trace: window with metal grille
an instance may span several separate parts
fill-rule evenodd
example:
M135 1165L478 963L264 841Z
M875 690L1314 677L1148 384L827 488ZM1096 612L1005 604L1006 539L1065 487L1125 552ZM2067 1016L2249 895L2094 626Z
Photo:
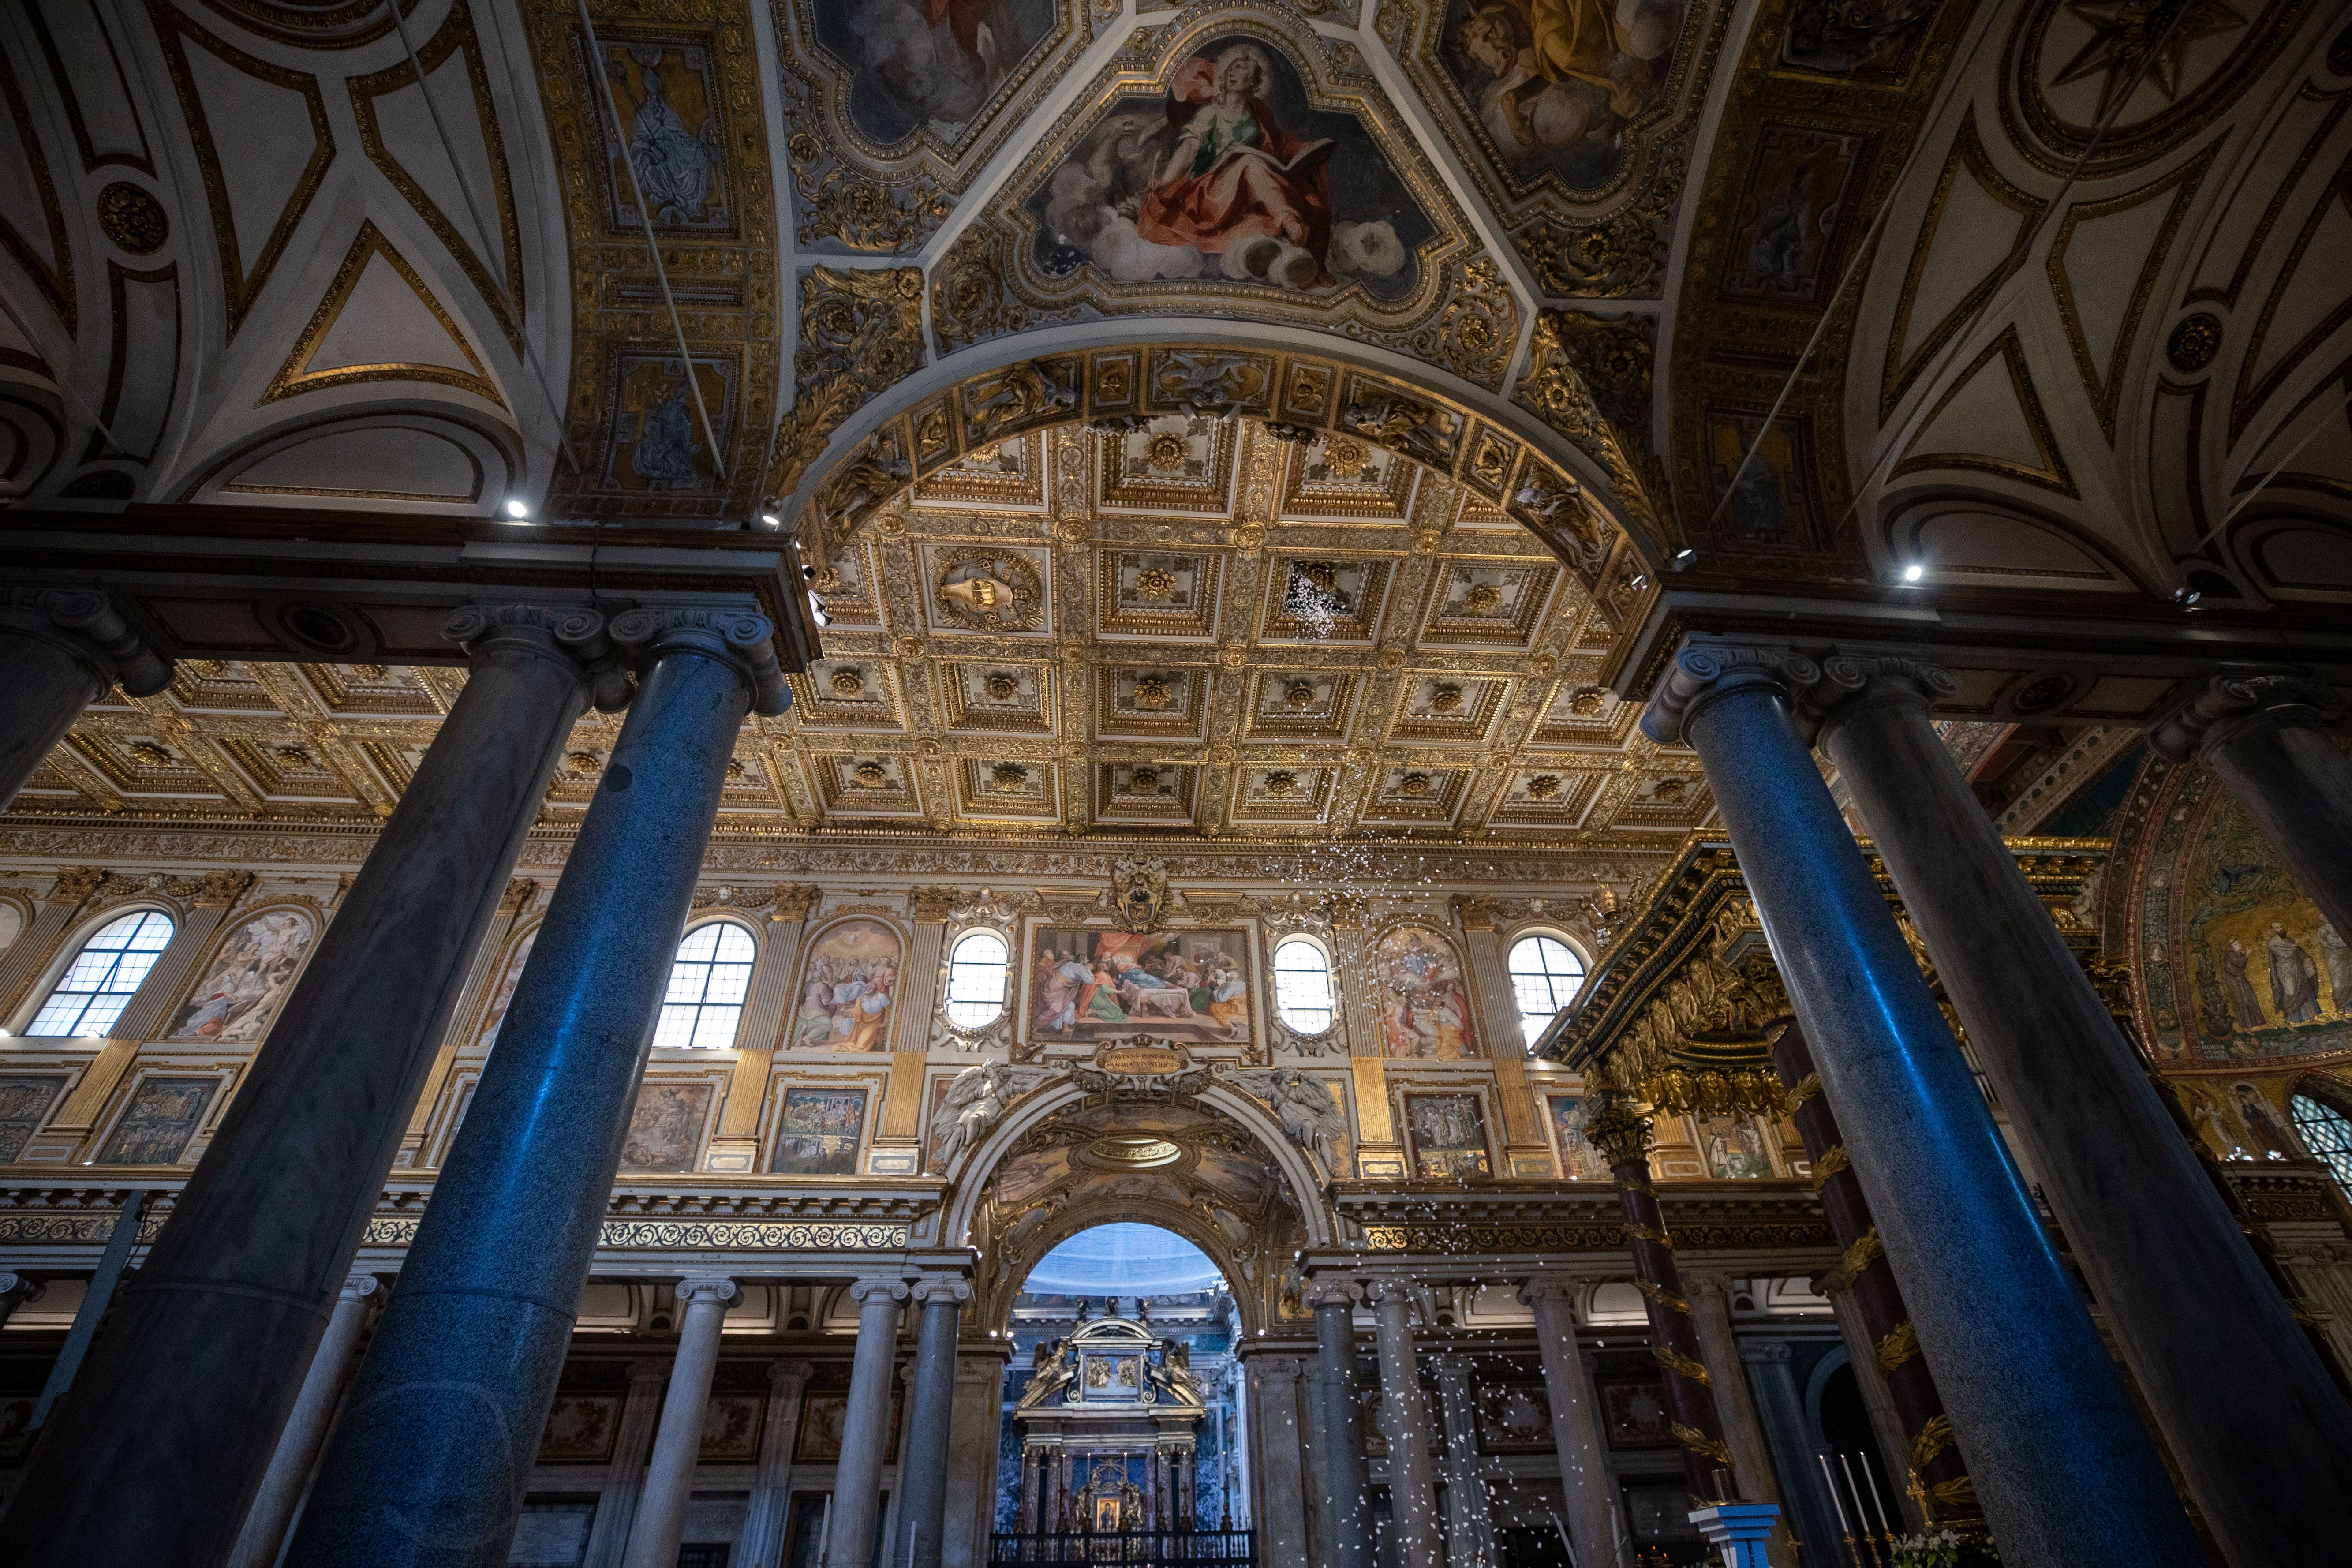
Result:
M946 999L949 1020L960 1028L976 1028L992 1022L1002 1013L1006 1000L1009 951L1003 937L992 931L974 930L961 936L951 950Z
M654 1047L668 1048L727 1048L734 1044L757 949L749 931L731 921L714 921L688 931L679 945L654 1037Z
M1318 944L1303 937L1291 937L1277 945L1275 955L1276 1001L1283 1024L1300 1035L1318 1035L1328 1029L1333 1019L1334 1005L1328 957Z
M2291 1096L2288 1106L2294 1128L2312 1154L2328 1166L2340 1187L2352 1194L2352 1120L2333 1106L2305 1093Z
M1510 950L1507 966L1525 1044L1531 1047L1555 1016L1573 999L1586 973L1583 963L1565 942L1549 935L1529 935L1519 940Z
M94 1037L108 1033L172 939L175 924L169 916L152 910L126 913L106 923L91 935L46 999L26 1034L38 1037Z

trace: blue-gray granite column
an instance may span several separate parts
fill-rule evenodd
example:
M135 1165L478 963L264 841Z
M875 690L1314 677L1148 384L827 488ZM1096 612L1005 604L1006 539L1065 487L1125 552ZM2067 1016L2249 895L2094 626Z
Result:
M909 1521L909 1568L940 1568L944 1536L950 1447L955 1399L960 1328L963 1303L971 1297L971 1285L963 1279L933 1275L918 1279L911 1289L919 1307L919 1339L911 1405L908 1470L901 1483L903 1510Z
M2347 709L2345 696L2332 688L2287 673L2215 678L2187 705L2150 730L2151 747L2178 763L2200 756L2263 830L2266 839L2338 932L2352 931L2352 759L2317 725L2341 723Z
M173 667L148 647L102 591L23 586L0 590L0 689L8 695L0 715L0 810L5 810L87 707L120 679L131 696L149 696L169 684Z
M2111 1016L1934 730L1927 704L1958 689L1957 679L1935 665L1885 658L1830 658L1813 701L1827 710L1821 742L1840 771L1967 1031L2199 1508L2233 1564L2312 1561L2352 1539L2352 1413Z
M296 1531L286 1562L300 1568L485 1568L504 1563L606 1208L650 1037L716 813L734 742L751 700L758 654L772 666L763 618L639 610L614 618L614 640L644 649L641 685L576 838L499 1032Z
M868 1568L874 1552L882 1472L887 1457L892 1389L901 1305L910 1292L907 1279L879 1277L854 1282L849 1290L859 1308L859 1328L853 1358L851 1383L845 1404L824 1568Z
M1369 1480L1353 1385L1355 1351L1353 1292L1345 1285L1320 1285L1307 1292L1316 1315L1318 1364L1318 1393L1323 1414L1316 1428L1321 1439L1321 1481L1328 1499L1331 1568L1370 1568L1371 1555L1369 1523Z
M472 658L470 677L303 971L142 1268L125 1289L0 1521L0 1559L25 1568L146 1562L207 1568L227 1558L276 1449L474 958L572 727L591 694L616 705L627 693L595 611L514 605L460 610L444 628Z
M1790 692L1819 681L1819 667L1786 650L1697 645L1682 649L1643 719L1645 732L1662 743L1685 739L1697 752L1776 961L1850 1149L1927 1356L1953 1380L1943 1391L1995 1537L2011 1561L2143 1568L2202 1568L2204 1554L2088 1314L2041 1227L2025 1187L1882 895L1790 719Z

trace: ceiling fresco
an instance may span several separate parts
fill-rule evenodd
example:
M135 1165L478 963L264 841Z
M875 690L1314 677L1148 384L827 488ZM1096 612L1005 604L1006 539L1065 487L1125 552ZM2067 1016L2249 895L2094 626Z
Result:
M2195 0L2158 9L2057 0L1742 5L1731 0L596 0L588 16L559 0L412 0L400 11L234 0L63 1L0 18L0 492L40 502L336 507L718 528L782 516L825 556L911 485L1007 437L1081 422L1261 418L1436 470L1527 529L1622 623L1650 614L1669 565L1706 590L1768 595L1829 581L1879 594L1906 562L1953 591L2262 608L2337 595L2352 578L2352 423L2345 416L2352 295L2329 259L2352 243L2352 30L2317 0ZM1183 481L1153 470L1128 492L1140 501Z

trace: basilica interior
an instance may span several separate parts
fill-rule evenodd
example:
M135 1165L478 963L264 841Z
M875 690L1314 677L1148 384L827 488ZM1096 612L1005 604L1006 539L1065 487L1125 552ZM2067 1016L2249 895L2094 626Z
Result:
M50 1568L2304 1568L2352 1531L2352 12L2317 0L26 0L0 16L0 1557Z

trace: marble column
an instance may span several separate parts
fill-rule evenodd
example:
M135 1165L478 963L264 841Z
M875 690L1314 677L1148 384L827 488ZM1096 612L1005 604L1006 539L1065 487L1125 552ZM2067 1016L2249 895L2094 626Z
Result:
M1355 1360L1354 1291L1342 1282L1317 1281L1305 1293L1316 1317L1321 1409L1320 1483L1328 1500L1331 1568L1371 1568L1368 1473L1352 1376Z
M1662 743L1686 739L1698 753L1796 1015L1805 1030L1927 1353L1935 1364L1970 1371L1944 1392L1992 1530L2005 1554L2021 1562L2203 1568L2204 1554L2083 1304L2063 1271L1955 1042L1790 714L1792 689L1819 682L1819 666L1788 651L1699 644L1680 650L1643 721L1646 734Z
M1538 1277L1522 1285L1518 1296L1533 1311L1564 1496L1565 1518L1576 1561L1586 1568L1616 1563L1615 1543L1621 1530L1616 1519L1616 1493L1609 1465L1607 1439L1598 1397L1579 1349L1573 1306L1575 1281Z
M1386 1418L1393 1524L1399 1539L1399 1568L1438 1568L1444 1555L1433 1503L1435 1479L1427 1440L1431 1419L1419 1378L1410 1320L1416 1288L1404 1280L1383 1279L1370 1282L1367 1293L1375 1305L1376 1340Z
M45 1293L45 1285L24 1274L13 1271L0 1271L0 1327L4 1327L18 1307L31 1301L37 1301Z
M609 1464L605 1467L583 1568L620 1568L643 1489L661 1409L672 1369L671 1363L648 1357L627 1364L627 1386Z
M933 1275L916 1279L911 1290L919 1313L918 1351L910 1406L908 1461L900 1487L908 1528L910 1568L940 1568L945 1531L949 1459L957 1388L958 1344L963 1305L972 1294L969 1281L960 1278Z
M1041 1494L1044 1473L1039 1451L1024 1445L1021 1453L1022 1473L1018 1529L1024 1532L1038 1532L1045 1529L1041 1518Z
M352 1260L447 1020L575 721L592 696L610 706L627 694L595 611L509 605L459 610L444 632L470 654L469 679L301 973L140 1271L118 1300L79 1376L84 1395L63 1405L28 1463L6 1517L11 1551L26 1567L145 1561L212 1568L231 1552Z
M1458 1354L1433 1356L1431 1364L1439 1390L1441 1426L1444 1439L1447 1510L1447 1559L1452 1568L1478 1568L1496 1560L1490 1508L1477 1449L1476 1414L1473 1405L1469 1357Z
M848 1289L859 1307L859 1323L833 1496L833 1523L824 1568L867 1568L873 1549L883 1469L887 1458L893 1377L901 1306L910 1293L906 1279L887 1277L857 1280Z
M2257 824L2273 849L2338 932L2352 931L2352 761L2318 725L2340 723L2348 707L2341 691L2291 672L2214 677L2193 700L2149 730L2150 747L2174 763L2203 760Z
M257 1496L230 1558L230 1568L271 1568L323 1445L380 1282L374 1275L352 1275L341 1293Z
M790 1508L792 1457L795 1448L803 1394L812 1367L805 1360L787 1359L771 1364L766 1416L744 1526L738 1542L737 1558L745 1564L772 1564L780 1562L786 1544L783 1533Z
M1681 1274L1684 1293L1691 1304L1702 1359L1709 1370L1727 1445L1734 1458L1744 1501L1780 1501L1770 1452L1748 1382L1730 1311L1730 1279L1717 1271L1689 1270Z
M575 1304L596 1247L651 1037L741 721L775 670L768 622L751 614L632 610L615 618L611 633L641 661L639 690L582 824L505 1017L323 1464L288 1557L293 1568L502 1564L571 1336Z
M2192 1495L2227 1557L2239 1565L2307 1560L2352 1537L2352 1410L2181 1137L2110 1015L1935 731L1927 705L1957 690L1957 679L1937 666L1894 658L1831 658L1822 665L1822 744L1844 779L2017 1135ZM2303 853L2326 872L2332 841L2342 854L2336 888L2352 910L2352 765L2326 737L2277 720L2266 706L2215 721L2217 769L2247 750L2266 762L2251 771L2256 789L2292 783L2298 806L2265 823L2282 847L2308 826L2316 838ZM2298 733L2310 747L2281 749ZM2340 794L2319 787L2340 775Z
M1801 1028L1790 1018L1767 1024L1774 1064L1812 1170L1812 1182L1841 1253L1841 1263L1828 1272L1827 1288L1849 1340L1857 1376L1890 1467L1900 1466L1916 1477L1927 1503L1904 1496L1903 1505L1937 1523L1973 1532L1982 1525L1980 1507L1927 1360L1917 1349L1917 1336L1834 1116L1828 1106Z
M1805 1564L1834 1560L1839 1535L1835 1513L1815 1458L1820 1448L1810 1434L1801 1396L1794 1383L1791 1345L1778 1340L1744 1344L1739 1352L1775 1465L1788 1530L1798 1540ZM1916 1532L1921 1525L1915 1517L1906 1523L1905 1533ZM1908 1499L1887 1499L1890 1508Z
M675 1568L704 1426L726 1310L739 1292L733 1279L691 1276L678 1282L675 1294L681 1318L679 1344L672 1366L651 1459L623 1558L624 1568Z
M1644 1300L1652 1356L1662 1369L1670 1419L1682 1452L1691 1508L1739 1498L1740 1472L1725 1439L1722 1419L1689 1303L1681 1282L1674 1247L1651 1183L1648 1156L1653 1132L1652 1119L1612 1099L1601 1105L1588 1123L1587 1135L1610 1162L1623 1216L1623 1234L1635 1268L1634 1287Z
M145 698L169 685L174 669L125 619L104 590L46 588L26 584L0 588L0 689L8 693L5 722L0 722L0 810L5 810L87 707L120 680L128 695Z

